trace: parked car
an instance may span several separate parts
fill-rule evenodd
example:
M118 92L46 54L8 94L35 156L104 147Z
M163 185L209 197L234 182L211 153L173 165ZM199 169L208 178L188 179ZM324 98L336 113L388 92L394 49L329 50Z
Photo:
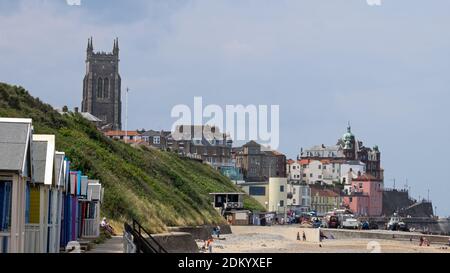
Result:
M387 224L387 230L396 231L409 231L409 229L406 224L406 223L401 220L397 213L393 213L395 214L392 216Z
M334 229L339 227L339 221L338 217L333 215L328 218L328 220L327 224L328 228L332 228Z
M379 228L378 224L372 221L370 222L369 223L369 229L374 230L380 229Z
M345 229L358 229L360 225L360 223L357 219L350 217L348 217L342 222L341 227Z
M312 220L312 224L313 228L317 228L322 227L322 222L319 218L315 217L310 220Z

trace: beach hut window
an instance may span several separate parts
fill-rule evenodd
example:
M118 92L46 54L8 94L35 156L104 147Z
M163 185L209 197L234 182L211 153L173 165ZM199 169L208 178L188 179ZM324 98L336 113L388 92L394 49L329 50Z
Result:
M10 181L0 181L0 231L5 231L9 229L11 220L11 200L12 186L12 182Z

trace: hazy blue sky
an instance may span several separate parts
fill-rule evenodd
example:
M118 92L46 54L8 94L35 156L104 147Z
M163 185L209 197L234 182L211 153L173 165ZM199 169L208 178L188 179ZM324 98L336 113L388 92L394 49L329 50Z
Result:
M0 0L0 81L22 85L35 95L55 106L68 105L72 107L81 105L82 81L85 71L85 49L88 37L93 36L95 50L111 51L115 36L120 38L123 87L130 86L130 128L168 129L174 120L170 116L171 107L179 103L193 105L193 96L202 96L207 104L279 104L281 113L281 151L294 158L301 148L323 143L332 145L344 132L349 119L352 124L354 133L369 146L380 145L388 187L396 177L398 186L404 185L407 177L415 197L426 196L429 187L439 214L450 215L450 179L444 172L449 164L450 144L449 102L450 98L450 0L382 0L383 6L371 7L363 0L209 0L198 1L178 0L141 0L119 1L82 0L82 6L68 6L65 0Z

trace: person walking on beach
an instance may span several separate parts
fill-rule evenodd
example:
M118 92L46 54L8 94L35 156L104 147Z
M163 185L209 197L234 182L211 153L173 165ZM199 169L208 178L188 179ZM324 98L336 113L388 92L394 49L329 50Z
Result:
M306 235L304 231L303 234L303 241L306 241Z
M213 242L213 239L209 239L207 242L207 248L209 253L212 253L213 249L213 244L212 246Z
M217 226L216 229L217 238L219 239L220 238L221 230L220 226Z

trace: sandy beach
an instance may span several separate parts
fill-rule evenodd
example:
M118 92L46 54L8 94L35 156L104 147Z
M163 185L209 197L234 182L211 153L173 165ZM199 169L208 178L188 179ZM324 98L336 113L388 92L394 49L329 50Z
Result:
M298 228L291 226L274 226L270 227L254 226L232 226L233 234L227 235L222 235L223 240L215 240L214 245L213 252L218 253L450 253L450 249L443 245L432 245L428 247L420 247L418 241L375 240L365 239L325 240L321 243L313 243L297 241L297 236Z

